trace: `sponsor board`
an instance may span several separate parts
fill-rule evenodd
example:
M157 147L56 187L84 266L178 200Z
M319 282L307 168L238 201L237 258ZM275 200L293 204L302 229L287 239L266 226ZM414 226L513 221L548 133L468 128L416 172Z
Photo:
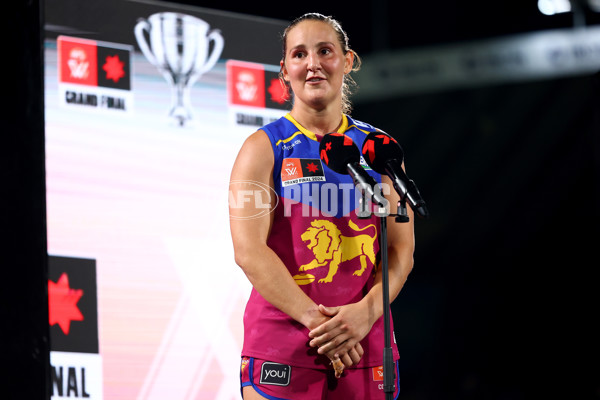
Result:
M50 393L52 399L71 398L79 398L102 399L102 360L99 353L96 273L95 260L89 259L49 256L48 269L48 286L50 341Z
M131 46L122 45L60 35L57 39L58 65L58 85L59 105L66 107L73 107L83 110L90 110L104 112L128 113L132 111L133 105L133 95L131 91Z
M226 64L229 119L231 125L260 127L276 120L286 113L291 107L291 96L288 86L279 78L277 66L233 60L228 60Z

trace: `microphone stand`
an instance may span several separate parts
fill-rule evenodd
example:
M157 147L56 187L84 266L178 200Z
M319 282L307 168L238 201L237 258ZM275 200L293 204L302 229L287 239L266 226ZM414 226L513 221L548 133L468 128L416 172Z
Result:
M380 245L382 269L383 316L384 322L384 338L383 361L383 374L384 382L383 387L386 400L393 400L395 388L395 367L393 357L393 351L391 346L390 319L391 310L389 298L389 281L388 264L387 241L387 216L384 212L379 217L381 226L380 241ZM395 223L404 223L409 221L406 205L406 195L398 201L398 212L389 216L395 216ZM364 211L366 211L366 192L364 189L360 200L361 204L360 210L364 218L366 218Z
M389 282L388 265L387 242L387 216L383 215L379 217L381 222L380 245L382 265L382 279L384 330L383 370L384 380L384 391L386 400L392 400L394 395L395 387L394 376L395 368L393 357L393 353L391 345L390 322L390 315L391 311L389 297ZM406 209L405 197L398 202L398 214L389 214L395 217L395 223L404 223L410 221Z

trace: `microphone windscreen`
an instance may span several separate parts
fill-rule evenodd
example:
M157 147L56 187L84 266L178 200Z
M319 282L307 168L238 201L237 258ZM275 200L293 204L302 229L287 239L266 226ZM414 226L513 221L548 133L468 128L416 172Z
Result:
M403 151L401 147L395 139L389 135L383 132L370 132L363 143L362 152L363 157L368 165L377 173L384 174L386 167L386 163L391 160L396 160L401 166L403 159Z
M360 151L351 138L344 134L340 133L329 133L322 138L320 144L319 152L321 160L331 169L336 172L342 174L348 174L347 169L347 165L350 163L360 162Z

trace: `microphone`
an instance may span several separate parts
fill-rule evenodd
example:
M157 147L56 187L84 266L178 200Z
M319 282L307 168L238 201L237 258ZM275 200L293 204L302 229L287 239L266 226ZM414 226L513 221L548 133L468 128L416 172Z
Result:
M395 139L386 133L378 131L369 133L364 141L362 151L363 157L372 170L379 173L388 175L392 181L395 189L402 200L406 199L415 213L421 217L428 218L429 214L426 205L413 181L409 179L402 168L403 156L403 152L401 147Z
M359 186L365 190L377 205L384 207L388 204L387 199L382 195L380 190L375 191L374 189L377 183L373 177L366 172L364 168L360 165L360 151L349 136L341 133L328 133L321 139L319 151L321 160L332 170L340 174L348 174L353 178L355 185Z

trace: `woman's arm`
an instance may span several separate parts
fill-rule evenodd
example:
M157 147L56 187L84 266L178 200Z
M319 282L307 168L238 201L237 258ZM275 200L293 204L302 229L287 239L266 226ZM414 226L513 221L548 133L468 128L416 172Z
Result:
M298 286L282 261L266 244L271 229L273 212L265 213L264 204L270 201L273 208L275 199L268 199L269 194L257 190L260 186L273 188L273 170L274 158L270 142L264 131L259 130L248 138L243 145L236 159L232 170L230 184L230 208L230 226L236 263L240 266L255 289L270 303L309 329L314 328L328 319L319 311L318 307ZM260 214L260 217L251 217Z

